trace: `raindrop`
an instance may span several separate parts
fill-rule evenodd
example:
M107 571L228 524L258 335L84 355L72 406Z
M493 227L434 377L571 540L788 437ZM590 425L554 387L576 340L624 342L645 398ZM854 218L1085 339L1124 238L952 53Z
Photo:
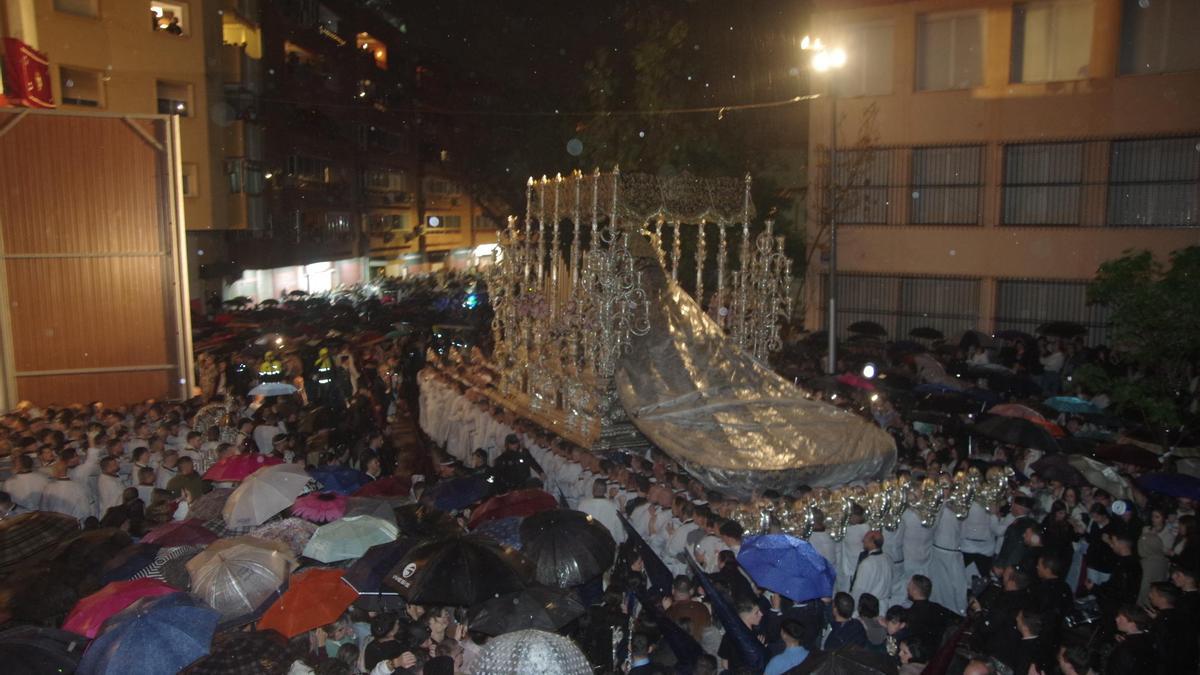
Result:
M1150 4L1150 0L1138 0L1138 4L1140 8L1145 9L1149 7L1151 3Z
M793 77L798 77L800 72L798 68L793 67L789 71L789 75Z
M566 148L569 155L577 157L581 155L583 148L583 144L581 140L577 138L573 138L568 141Z
M911 195L913 199L917 199L921 196L920 195L919 191L913 191Z
M639 131L638 135L640 139L641 138L645 138L645 131Z

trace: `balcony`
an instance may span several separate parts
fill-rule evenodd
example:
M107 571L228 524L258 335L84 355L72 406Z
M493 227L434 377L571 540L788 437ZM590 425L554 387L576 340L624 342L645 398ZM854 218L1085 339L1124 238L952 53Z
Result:
M263 156L263 131L261 125L237 119L225 128L224 155L228 158L244 158L250 160L261 160Z
M221 46L222 82L226 88L248 91L254 93L261 93L262 79L261 61L250 57L244 46L227 44Z

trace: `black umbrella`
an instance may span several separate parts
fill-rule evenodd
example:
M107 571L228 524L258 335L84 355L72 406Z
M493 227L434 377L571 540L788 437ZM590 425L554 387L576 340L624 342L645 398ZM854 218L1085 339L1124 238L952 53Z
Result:
M285 675L294 659L288 650L287 640L276 631L227 631L214 637L212 649L208 655L186 669L188 675Z
M409 504L394 509L397 524L400 530L404 535L418 538L432 538L441 537L462 532L462 528L454 518L445 512L418 504Z
M0 613L9 615L14 622L51 626L59 626L81 596L73 579L58 566L46 564L34 564L0 581Z
M1032 471L1046 481L1059 481L1065 485L1081 487L1089 485L1089 481L1083 473L1069 463L1067 455L1058 454L1046 456L1040 459L1031 466Z
M1025 332L1013 329L999 330L993 335L997 338L1007 340L1017 340L1031 343L1035 341L1033 336Z
M909 336L914 338L934 340L943 340L945 337L941 331L931 327L918 327L909 331Z
M849 325L847 330L852 333L882 337L888 334L887 330L881 325L875 322L865 320L855 322Z
M786 671L786 675L802 675L807 674L818 675L895 675L898 671L895 661L885 654L874 652L860 647L848 646L829 652L819 652L809 655L801 665Z
M0 632L0 663L4 663L4 672L10 675L41 675L47 673L70 673L75 671L88 640L80 635L60 630L30 626L19 626Z
M556 632L585 613L586 609L578 599L573 591L542 586L533 586L523 590L490 599L472 609L468 619L471 630L493 636L525 629L538 629L550 632Z
M33 561L52 554L61 542L79 533L79 524L77 520L67 515L45 511L36 511L0 521L0 577L15 571Z
M539 582L549 586L568 587L583 584L604 573L614 562L617 544L606 528L589 515L579 511L560 509L540 512L527 517L520 525L522 551L536 567L535 577Z
M974 425L970 429L972 433L997 440L1015 446L1036 449L1049 453L1055 453L1060 451L1059 445L1048 432L1042 427L1023 419L999 416L991 416Z
M928 351L927 347L911 340L900 340L889 344L887 348L890 353L898 356L906 354L917 354L924 353Z
M931 393L919 395L914 399L914 405L916 409L926 411L934 411L953 415L975 413L981 410L981 404L962 393Z
M489 539L470 535L456 535L421 544L409 551L396 565L384 581L385 585L395 589L409 602L423 605L474 606L491 598L524 590L531 579L533 570L532 565L518 552L513 549L501 546Z
M1039 326L1036 332L1040 335L1052 337L1071 338L1087 334L1089 330L1080 324L1074 322L1064 321L1056 321L1043 324Z

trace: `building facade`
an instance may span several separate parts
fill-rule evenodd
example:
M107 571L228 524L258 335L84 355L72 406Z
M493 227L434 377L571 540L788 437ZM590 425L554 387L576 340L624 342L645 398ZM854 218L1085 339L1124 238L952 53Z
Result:
M966 329L1034 331L1043 321L1064 320L1085 324L1094 343L1105 339L1105 309L1086 304L1086 286L1100 264L1130 249L1148 249L1164 260L1172 251L1200 242L1200 43L1192 35L1200 20L1200 3L1189 0L1041 0L1026 2L999 0L819 1L812 28L825 43L847 51L845 67L812 76L815 89L835 95L814 102L809 122L809 240L821 249L806 278L806 324L813 328L827 325L830 214L836 216L838 333L856 320L876 320L898 339L925 325L949 334ZM835 161L830 167L828 148L836 130Z

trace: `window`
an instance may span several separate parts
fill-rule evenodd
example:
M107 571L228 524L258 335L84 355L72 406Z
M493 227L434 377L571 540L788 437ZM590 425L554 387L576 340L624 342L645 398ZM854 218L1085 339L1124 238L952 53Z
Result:
M158 81L156 85L157 109L159 114L190 116L192 109L192 88L190 84Z
M330 161L301 155L293 155L287 159L287 174L303 181L328 183L333 181L335 171Z
M377 233L386 233L395 230L408 230L409 228L406 214L374 214L370 216L369 225L371 231Z
M1048 1L1019 4L1014 7L1012 82L1042 82L1084 79L1088 77L1093 21L1093 0L1046 0Z
M911 222L918 224L975 224L979 222L979 208L982 179L983 146L972 147L918 148L913 150L912 165Z
M452 196L460 194L460 187L455 183L448 180L436 178L428 178L426 181L426 190L430 196Z
M264 191L266 177L261 165L257 162L241 159L235 159L226 161L226 171L229 181L231 194L245 193L251 195L260 195Z
M309 65L313 65L316 61L315 55L310 51L290 41L284 41L285 63L296 65L300 64Z
M428 228L446 231L458 231L461 227L461 216L457 215L432 215L427 217Z
M59 66L62 104L89 107L104 107L104 86L101 74L97 71L65 66Z
M387 66L387 48L384 44L365 32L361 32L356 37L356 48L371 58L377 68L386 70Z
M1200 137L1185 138L1117 141L1111 144L1110 175L1108 193L1108 224L1116 226L1200 226L1200 205L1197 198L1200 193Z
M166 34L180 36L189 34L188 5L180 2L168 2L152 1L150 5L150 10L153 16L152 26L155 31Z
M54 0L53 5L55 10L62 12L79 16L95 18L99 16L99 0Z
M871 23L851 27L847 30L844 49L850 57L841 72L835 74L841 96L883 95L892 93L893 67L893 27L891 23Z
M325 220L326 231L333 234L342 234L349 233L352 227L352 223L350 215L345 213L326 213Z
M1123 0L1120 70L1121 74L1134 74L1174 72L1200 69L1200 40L1196 40L1196 30L1200 23L1200 3L1195 0Z
M1003 223L1010 225L1074 225L1080 222L1081 185L1083 173L1083 143L1050 143L1040 144L1013 145L1005 147L1005 160L1003 194Z
M979 12L921 15L918 19L917 58L917 90L938 90L967 89L982 84L982 16Z
M368 169L365 173L365 185L368 190L385 191L403 191L407 190L407 183L406 174L402 171L396 171L385 169Z
M182 163L182 171L183 197L195 197L199 196L199 177L197 164L192 163Z
M970 328L974 328L979 324L980 284L979 279L946 277L885 276L854 274L839 274L837 279L838 287L838 333L845 336L849 325L857 321L867 320L882 324L891 336L899 339L918 327L931 327L941 331L948 336ZM821 275L821 297L828 303L828 278ZM826 306L822 316L828 316Z
M887 222L887 192L891 182L894 151L883 149L866 150L838 150L836 154L835 193L838 223L850 224L882 224Z
M262 59L262 47L261 32L258 27L239 16L234 11L225 11L222 15L222 43L227 45L244 47L246 55L254 59Z
M1079 323L1089 329L1088 341L1091 345L1104 342L1109 313L1106 307L1099 305L1088 305L1086 298L1087 282L999 279L997 283L995 326L997 330L1013 329L1033 333L1041 324L1051 321L1069 321Z

